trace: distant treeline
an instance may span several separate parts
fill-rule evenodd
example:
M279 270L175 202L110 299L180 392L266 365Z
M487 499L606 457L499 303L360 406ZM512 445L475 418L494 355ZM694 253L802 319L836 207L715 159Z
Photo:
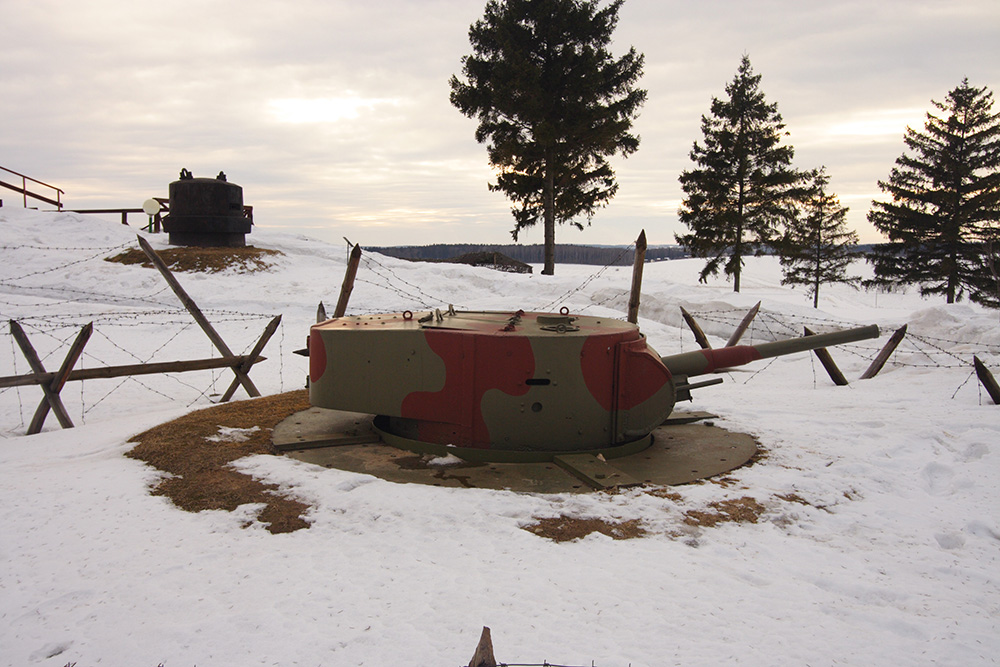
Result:
M544 248L543 244L527 245L512 244L504 245L474 244L436 244L423 246L374 247L370 250L392 257L414 260L446 260L471 253L486 252L498 252L512 259L531 264L540 264L544 262L543 254ZM630 247L615 246L564 245L557 244L555 252L556 263L594 265L614 265L631 266L634 261L634 249ZM682 258L689 255L679 246L649 246L646 252L646 261L654 261Z
M540 244L531 245L501 244L434 244L423 246L370 247L365 249L396 258L420 261L444 261L472 253L498 252L512 259L529 264L542 264L544 246ZM556 245L556 263L608 266L631 266L634 261L634 249L630 247L616 246ZM648 246L646 253L646 262L685 258L690 256L680 245ZM876 244L859 244L854 248L866 257Z

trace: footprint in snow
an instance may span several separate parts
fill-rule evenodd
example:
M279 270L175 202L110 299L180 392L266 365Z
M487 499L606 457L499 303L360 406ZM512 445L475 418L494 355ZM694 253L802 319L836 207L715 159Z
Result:
M965 538L958 533L950 532L945 533L938 533L934 535L935 539L941 548L949 550L959 549L965 545Z
M926 465L922 471L922 476L925 482L925 487L928 492L933 495L945 495L952 493L951 482L954 476L954 472L952 467L933 462Z

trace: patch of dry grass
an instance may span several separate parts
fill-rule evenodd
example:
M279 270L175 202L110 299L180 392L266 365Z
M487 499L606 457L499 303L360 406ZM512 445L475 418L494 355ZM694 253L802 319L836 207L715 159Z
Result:
M156 251L171 271L217 273L231 268L240 273L250 273L266 270L272 266L267 257L283 255L280 251L249 246L237 247L183 247L179 246ZM105 260L128 265L139 264L147 268L152 268L152 264L141 249L133 248Z
M748 497L743 497L709 503L710 510L690 510L685 512L684 523L690 526L712 527L724 522L757 523L760 517L767 509L755 499Z
M275 485L264 484L227 466L233 461L254 454L272 454L271 432L278 423L292 414L310 407L307 391L301 390L268 397L223 404L197 411L148 430L131 439L137 444L126 455L147 463L169 475L153 488L152 494L167 496L179 508L193 512L210 509L234 510L245 503L264 503L265 507L257 517L273 533L283 533L309 527L303 516L309 506L281 494ZM237 442L209 440L218 436L220 427L244 429L245 440Z
M644 536L646 532L638 519L619 522L610 522L599 519L586 519L564 516L553 518L536 519L536 523L524 526L525 530L557 542L569 541L583 538L592 533L597 532L617 540L631 539Z

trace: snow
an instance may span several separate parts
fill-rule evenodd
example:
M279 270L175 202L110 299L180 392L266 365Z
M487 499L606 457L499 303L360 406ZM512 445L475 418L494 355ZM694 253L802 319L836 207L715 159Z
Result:
M398 484L270 455L239 460L237 468L285 489L311 506L309 529L273 536L255 519L259 506L191 514L148 492L161 473L124 455L134 434L208 404L230 384L229 370L69 383L61 394L76 428L62 430L51 413L41 435L23 436L41 395L37 387L0 389L0 504L4 509L0 557L0 665L460 665L469 662L483 626L491 627L496 656L502 662L574 665L994 665L1000 655L1000 413L971 374L973 354L1000 370L1000 327L996 311L923 299L913 292L889 294L823 287L818 311L804 293L781 286L777 260L762 257L748 262L740 295L721 280L697 284L697 259L646 265L640 325L660 355L696 348L680 317L680 305L694 314L715 344L721 345L746 311L760 299L763 308L747 337L751 342L798 335L803 324L819 330L878 323L883 339L831 350L852 384L835 388L809 353L768 360L725 374L724 384L697 391L691 407L720 414L719 425L754 433L767 453L761 461L713 482L677 487L665 498L637 489L618 494L533 494ZM5 319L20 321L49 371L57 369L80 326L95 322L82 367L219 356L154 270L102 261L135 242L135 229L91 218L0 207L0 301ZM265 395L300 388L306 361L297 355L321 299L332 310L343 278L347 248L256 227L248 242L283 252L270 272L177 275L236 354L250 350L271 316L281 314L283 323L250 376ZM631 270L559 265L555 277L504 274L462 266L410 263L366 253L351 302L350 313L445 308L524 310L569 308L574 313L621 317L627 306ZM641 521L647 536L617 541L596 533L573 542L554 542L523 529L537 518L564 516ZM686 524L684 513L747 496L767 508L759 523ZM876 379L856 381L892 330L908 323L908 336ZM31 372L7 329L0 341L0 376ZM246 433L222 429L219 439L238 439ZM166 247L163 235L151 235L153 247Z

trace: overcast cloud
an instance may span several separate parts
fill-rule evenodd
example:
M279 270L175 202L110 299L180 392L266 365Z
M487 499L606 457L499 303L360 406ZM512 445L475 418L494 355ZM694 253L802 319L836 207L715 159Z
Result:
M475 124L448 104L448 77L460 72L460 58L469 52L467 28L482 15L485 0L293 0L282 2L255 0L89 0L0 0L4 26L0 66L0 165L63 188L69 208L140 206L147 197L163 196L183 166L198 176L213 176L222 169L241 187L259 225L283 228L330 240L343 236L367 246L447 242L508 243L513 224L505 197L486 188L491 178L484 147L474 141ZM762 89L783 115L799 169L827 166L831 189L850 210L848 219L867 242L879 239L864 219L871 201L900 153L906 125L921 127L933 99L940 101L965 78L996 93L1000 80L1000 4L996 0L843 2L626 0L612 51L618 56L633 46L647 57L642 84L650 94L635 127L643 140L636 155L614 161L621 187L618 195L582 233L566 226L557 231L558 242L618 244L631 242L644 227L652 244L674 243L681 192L677 178L691 164L688 155L713 96L723 96L745 52L762 78ZM541 229L522 234L522 243L541 243ZM15 193L3 189L4 206L23 205Z

